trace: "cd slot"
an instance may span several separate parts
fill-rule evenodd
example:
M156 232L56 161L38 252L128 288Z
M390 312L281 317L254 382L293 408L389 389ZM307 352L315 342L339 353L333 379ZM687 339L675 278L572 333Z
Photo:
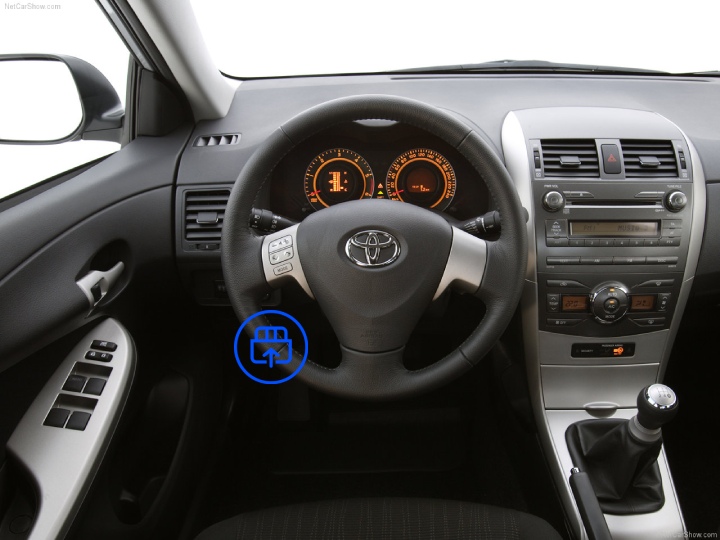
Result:
M619 200L600 200L595 199L591 200L573 200L567 202L567 206L598 207L606 208L608 207L637 208L658 207L662 207L662 203L658 201Z

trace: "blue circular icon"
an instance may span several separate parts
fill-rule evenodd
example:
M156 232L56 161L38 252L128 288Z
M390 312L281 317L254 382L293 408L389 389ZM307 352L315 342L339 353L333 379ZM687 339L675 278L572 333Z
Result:
M303 327L293 316L278 310L265 310L256 313L244 321L239 328L234 339L234 353L237 364L248 377L259 383L271 385L283 383L293 378L305 365L308 355L308 337ZM300 365L290 375L278 380L267 380L252 374L242 362L238 349L238 342L247 324L254 319L266 315L275 315L283 317L292 322L301 332L304 342L304 353ZM275 371L276 366L290 363L292 359L293 341L290 337L286 326L274 325L256 327L254 335L250 340L249 361L252 365L265 366L271 371Z

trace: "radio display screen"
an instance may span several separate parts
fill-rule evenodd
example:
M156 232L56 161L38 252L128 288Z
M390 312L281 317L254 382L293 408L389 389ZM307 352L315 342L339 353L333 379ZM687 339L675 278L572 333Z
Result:
M591 238L598 237L659 237L659 230L660 225L658 221L569 221L570 233L570 237L587 237Z

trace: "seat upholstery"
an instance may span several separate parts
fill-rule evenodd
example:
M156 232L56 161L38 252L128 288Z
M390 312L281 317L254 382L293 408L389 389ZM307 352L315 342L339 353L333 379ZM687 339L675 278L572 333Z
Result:
M472 539L510 539L557 540L562 538L548 523L537 517L519 511L466 502L415 498L365 498L361 499L335 500L298 504L246 513L213 525L198 536L196 540L264 539L316 539L320 540L341 539L429 539L455 540Z

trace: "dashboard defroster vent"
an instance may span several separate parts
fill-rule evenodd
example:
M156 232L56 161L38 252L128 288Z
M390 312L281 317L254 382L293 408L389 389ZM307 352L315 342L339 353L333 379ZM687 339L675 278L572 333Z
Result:
M220 243L221 234L225 211L231 190L221 190L191 191L185 192L184 221L184 234L187 241L194 243L200 243L207 242Z
M221 146L238 144L240 140L240 134L222 134L220 135L213 135L201 136L196 139L193 145L194 147L198 147Z
M546 177L599 177L599 164L596 143L591 139L542 139L541 144L544 173Z
M637 177L641 178L658 177L678 177L678 171L675 152L672 141L644 140L620 140L621 144L626 177Z

